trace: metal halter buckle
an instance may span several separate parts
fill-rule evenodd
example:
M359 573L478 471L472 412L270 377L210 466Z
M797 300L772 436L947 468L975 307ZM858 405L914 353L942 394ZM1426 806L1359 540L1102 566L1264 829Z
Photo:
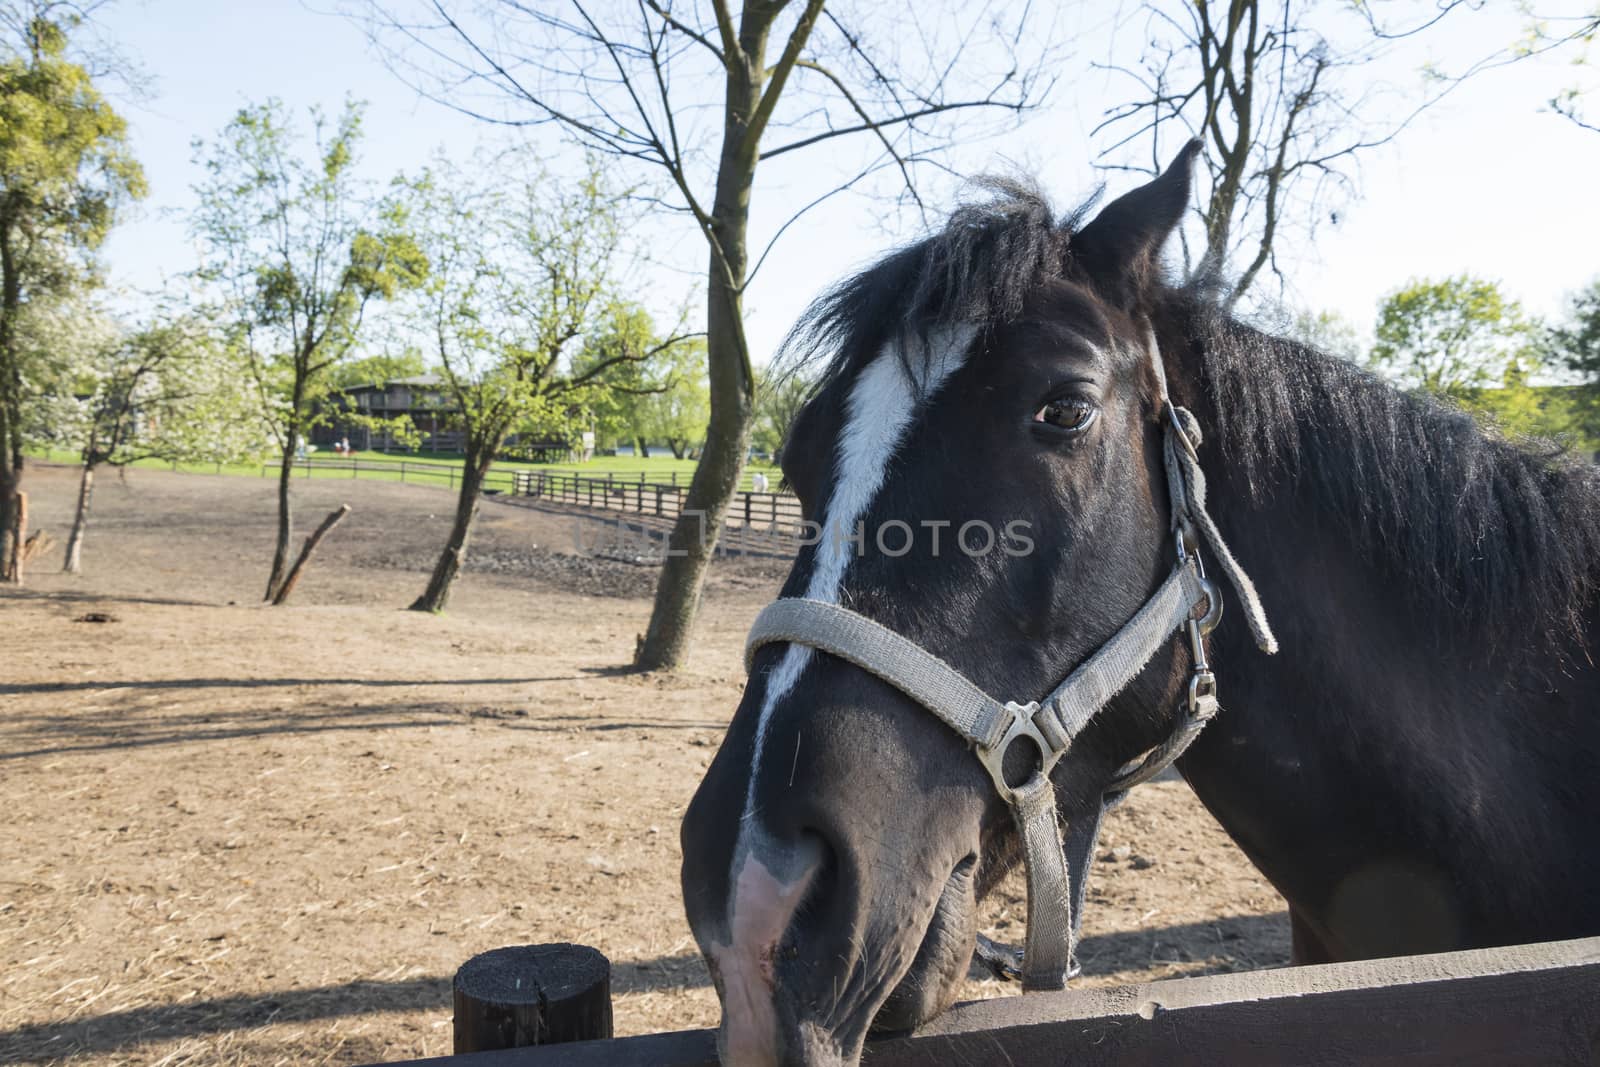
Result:
M1003 765L1006 753L1018 738L1025 737L1033 742L1038 752L1039 765L1035 774L1048 776L1058 757L1032 720L1040 706L1036 701L1023 704L1009 702L1004 706L1012 718L1002 739L994 746L977 745L975 750L978 758L990 775L998 793L1006 803L1013 804L1015 790L1006 782Z
M1176 551L1180 566L1192 561L1206 597L1207 609L1203 617L1189 619L1186 626L1190 642L1192 669L1185 706L1188 716L1197 719L1209 719L1217 709L1217 680L1208 662L1203 638L1214 630L1222 617L1223 603L1218 589L1205 575L1204 565L1197 550L1188 547L1184 530L1180 528L1176 532Z

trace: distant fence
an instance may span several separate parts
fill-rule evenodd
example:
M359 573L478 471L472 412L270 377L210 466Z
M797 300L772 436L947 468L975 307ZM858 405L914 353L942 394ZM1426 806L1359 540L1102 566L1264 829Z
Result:
M627 480L622 478L524 470L512 471L514 495L576 505L596 510L611 510L676 520L683 512L687 486ZM801 532L803 516L798 498L788 493L741 491L735 495L725 518L729 525L793 535Z
M428 460L403 460L348 458L319 454L292 461L296 476L386 477L395 480L454 486L459 483L463 464ZM569 469L532 470L502 466L490 468L485 480L485 487L528 495L517 488L517 479L533 475L549 479L576 479L618 489L639 486L661 486L678 494L687 490L690 472L633 470L585 473ZM761 498L770 497L793 502L792 494L755 491L756 472L747 470L741 477L742 494L754 497L750 510L755 517L763 511ZM282 461L270 458L259 465L262 476L279 469ZM784 511L784 504L768 505L765 510L778 522ZM218 463L217 470L221 474L223 465ZM798 517L798 503L793 509Z
M328 458L314 457L294 461L292 465L296 477L311 477L319 472L329 472L322 476L376 477L412 483L444 485L453 488L459 484L463 468L461 464L403 460L399 461ZM491 469L485 477L484 488L500 492L513 492L515 471ZM261 464L262 477L281 468L281 460L269 460Z
M648 480L643 472L588 475L556 471L491 468L485 478L484 491L577 506L597 511L675 521L684 513L688 485ZM718 550L733 553L762 552L791 553L806 534L801 505L792 493L737 491L727 511ZM293 462L294 477L375 477L414 484L430 484L453 488L460 484L462 465L423 461L380 461L313 456ZM273 460L261 464L262 476L279 471L281 462Z

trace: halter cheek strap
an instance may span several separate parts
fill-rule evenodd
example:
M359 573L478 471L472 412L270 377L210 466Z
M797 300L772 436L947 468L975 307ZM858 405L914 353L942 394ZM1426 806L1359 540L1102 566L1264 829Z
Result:
M1013 814L1023 846L1028 888L1027 939L1022 953L979 937L979 953L997 972L1022 979L1025 990L1062 989L1070 972L1090 861L1102 817L1134 787L1161 773L1180 756L1217 711L1216 682L1205 653L1204 637L1221 617L1222 601L1197 556L1200 541L1210 547L1238 596L1258 645L1269 654L1277 647L1255 591L1205 511L1205 483L1196 452L1200 432L1193 416L1167 399L1165 376L1151 337L1151 354L1159 386L1165 462L1177 559L1172 573L1123 627L1040 701L1001 703L939 657L883 625L836 604L797 598L776 600L760 613L746 642L746 668L751 670L756 652L769 643L796 643L827 652L894 685L968 741ZM1096 714L1135 678L1180 628L1188 630L1191 659L1191 678L1172 733L1160 745L1127 765L1107 784L1097 808L1070 826L1064 840L1050 773ZM1020 785L1008 784L1003 769L1006 753L1021 737L1030 740L1040 755L1036 771Z

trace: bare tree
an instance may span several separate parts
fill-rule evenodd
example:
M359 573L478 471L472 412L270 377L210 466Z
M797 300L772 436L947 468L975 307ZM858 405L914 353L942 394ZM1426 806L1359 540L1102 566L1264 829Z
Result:
M351 0L396 72L424 93L481 119L527 126L554 126L589 149L657 170L670 190L659 202L698 230L707 248L707 345L711 399L705 447L671 538L651 620L635 659L641 669L673 668L685 655L708 563L745 459L754 411L755 378L743 322L743 299L768 250L753 255L748 223L758 168L763 161L818 146L838 152L862 141L856 174L810 200L810 206L887 168L914 204L918 172L935 165L953 138L973 132L963 120L1015 116L1036 103L1049 84L1040 74L1045 34L1028 4L848 5L841 0L745 0L737 10L728 0L636 0L607 4L480 0L468 15L443 0Z
M1202 138L1210 182L1200 212L1205 240L1198 251L1185 243L1186 265L1193 274L1222 280L1227 301L1235 304L1266 272L1279 273L1274 251L1287 226L1309 231L1323 218L1337 221L1337 212L1354 192L1359 160L1371 150L1395 140L1419 115L1472 75L1518 58L1509 50L1479 59L1459 74L1447 75L1436 68L1413 90L1389 84L1377 75L1378 66L1452 17L1463 18L1475 8L1464 0L1440 0L1427 15L1403 26L1380 23L1371 5L1309 0L1198 0L1181 4L1150 0L1137 8L1148 44L1137 64L1105 66L1131 80L1135 87L1128 102L1109 109L1095 132L1110 138L1100 157L1107 168L1157 172L1170 149L1169 136ZM1150 164L1128 167L1114 162L1130 144L1151 149Z

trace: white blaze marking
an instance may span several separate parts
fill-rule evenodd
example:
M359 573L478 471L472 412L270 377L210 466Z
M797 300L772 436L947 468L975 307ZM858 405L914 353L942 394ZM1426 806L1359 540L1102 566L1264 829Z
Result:
M735 853L728 921L730 944L712 946L723 981L725 1051L738 1051L732 1062L765 1063L775 1059L776 1018L771 1001L771 957L815 869L815 862L795 863L799 856L766 856L755 841L765 837L757 826L756 781L775 708L792 690L813 656L812 648L792 643L768 677L757 725L742 827ZM835 480L805 597L836 604L855 546L849 539L883 485L889 465L912 420L920 396L925 401L961 366L977 332L975 327L963 326L932 335L924 371L917 381L909 377L894 345L886 345L859 375L850 392L835 467ZM775 862L785 877L778 876L768 865Z
M963 326L931 336L924 377L915 382L909 378L894 345L886 345L859 375L847 401L846 420L835 465L835 483L814 557L812 573L804 594L807 598L835 604L855 546L849 539L882 486L890 462L912 419L919 394L927 401L962 364L977 331L974 326ZM757 726L745 811L746 822L756 816L755 789L772 715L779 702L790 693L814 652L809 646L791 644L776 668L769 674ZM918 360L911 364L921 370Z

